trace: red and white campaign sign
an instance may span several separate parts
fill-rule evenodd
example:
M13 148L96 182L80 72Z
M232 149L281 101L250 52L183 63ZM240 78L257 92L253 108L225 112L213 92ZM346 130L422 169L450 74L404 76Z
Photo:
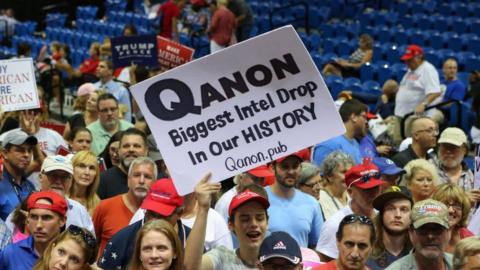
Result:
M37 91L33 62L31 58L22 58L20 59L0 60L0 106L3 111L14 111L28 109L39 108L40 104Z
M185 46L181 44L160 36L157 36L158 57L159 63L162 67L170 69L183 64L192 60L195 50L189 47Z

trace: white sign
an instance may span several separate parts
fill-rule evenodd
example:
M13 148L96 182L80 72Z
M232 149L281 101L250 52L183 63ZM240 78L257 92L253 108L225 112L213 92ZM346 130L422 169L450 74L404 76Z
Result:
M184 194L192 192L197 182L208 172L212 172L212 181L220 181L288 154L313 145L345 132L344 126L323 80L293 27L286 26L186 64L137 84L132 87L132 92L152 132L179 193Z
M3 111L12 111L37 108L40 108L32 59L30 58L22 58L20 59L0 60L0 105Z

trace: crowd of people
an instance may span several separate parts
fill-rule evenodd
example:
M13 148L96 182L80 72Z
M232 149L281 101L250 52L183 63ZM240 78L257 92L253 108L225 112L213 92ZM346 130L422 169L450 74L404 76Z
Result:
M91 43L89 57L76 70L68 62L68 46L57 42L43 48L37 61L39 108L12 112L2 112L0 116L1 166L0 195L0 270L47 269L294 269L346 270L361 269L480 269L479 209L480 193L473 172L465 161L474 143L479 143L477 124L472 127L471 134L457 127L448 127L449 108L431 106L447 101L473 99L473 108L478 110L478 73L472 74L470 90L457 78L457 63L455 59L446 59L443 65L444 81L440 82L436 68L425 60L423 49L415 44L408 46L400 59L409 68L400 83L390 79L384 83L382 95L376 96L344 90L335 102L345 128L345 133L236 175L233 179L234 186L226 190L227 181L219 183L210 182L210 173L200 176L194 191L184 196L179 195L147 122L129 92L128 86L152 77L164 70L134 66L116 69L112 63L110 43ZM244 0L192 1L192 9L211 7L211 20L198 17L191 20L203 23L211 39L211 52L217 51L248 38L253 25L251 10ZM373 58L373 38L361 34L358 49L347 59L336 59L323 67L323 76L358 76L360 67ZM185 0L169 0L155 11L162 20L160 35L178 41L178 24ZM63 103L65 86L75 87L74 111L60 131L47 126L52 108ZM28 44L18 44L18 57L30 56ZM135 26L127 26L123 35L136 35ZM367 103L376 104L371 111Z

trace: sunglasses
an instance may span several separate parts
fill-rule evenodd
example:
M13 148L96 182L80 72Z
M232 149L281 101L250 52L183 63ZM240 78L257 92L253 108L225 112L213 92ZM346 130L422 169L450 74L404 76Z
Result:
M351 214L346 216L345 216L341 222L342 225L350 224L355 222L358 221L363 224L369 225L373 226L373 223L371 219L366 216L362 215Z
M67 229L67 231L73 235L77 236L80 235L91 250L95 250L97 246L97 243L95 238L89 231L82 229L82 228L75 225L70 225ZM91 265L95 260L95 255L93 251L88 261Z
M369 182L372 178L379 179L380 177L380 173L378 172L373 172L364 175L357 179L356 179L349 184L348 188L349 188L355 183L360 181L364 183L365 183Z

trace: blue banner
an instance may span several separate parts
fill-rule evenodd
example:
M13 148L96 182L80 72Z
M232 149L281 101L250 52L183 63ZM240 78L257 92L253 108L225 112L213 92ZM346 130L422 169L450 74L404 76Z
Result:
M138 65L149 66L158 66L158 52L156 36L154 35L140 35L142 36L116 37L111 39L112 57L113 63L115 67L122 67L129 66L133 63Z

